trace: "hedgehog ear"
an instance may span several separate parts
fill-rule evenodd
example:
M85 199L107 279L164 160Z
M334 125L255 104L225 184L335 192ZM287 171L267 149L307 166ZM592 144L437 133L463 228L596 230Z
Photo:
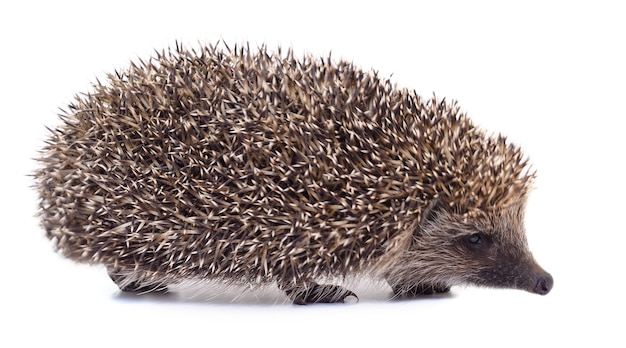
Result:
M422 213L420 224L426 221L431 220L435 218L437 214L437 212L441 207L441 202L439 199L435 198L428 203L426 207Z

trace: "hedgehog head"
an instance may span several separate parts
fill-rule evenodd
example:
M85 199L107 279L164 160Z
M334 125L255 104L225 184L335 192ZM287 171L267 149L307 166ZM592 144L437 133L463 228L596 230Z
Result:
M398 289L415 287L437 289L446 289L453 285L468 284L497 287L517 288L545 295L552 287L552 277L537 265L527 245L523 218L526 201L535 175L529 168L528 161L517 146L510 143L502 136L492 137L476 126L464 115L460 113L456 103L448 103L434 99L426 102L414 103L420 109L413 112L417 115L404 145L405 162L417 162L415 174L416 178L414 192L421 194L415 201L422 202L419 218L419 228L415 229L411 245L388 272L386 277L394 288ZM411 279L419 284L412 284Z
M414 236L411 246L399 260L397 268L392 268L386 277L391 285L397 288L416 286L442 288L448 288L454 285L474 285L490 287L519 289L543 295L547 294L552 288L553 278L537 264L528 248L523 222L525 202L520 202L504 208L469 215L453 213L446 205L434 204L426 213L418 231ZM407 279L416 280L419 284L407 283Z

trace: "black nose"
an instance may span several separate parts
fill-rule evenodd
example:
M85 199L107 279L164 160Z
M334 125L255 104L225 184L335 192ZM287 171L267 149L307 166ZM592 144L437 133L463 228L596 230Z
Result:
M545 274L540 274L535 277L535 286L533 290L536 293L541 295L545 295L549 293L553 286L553 279L551 275L547 273L543 273Z

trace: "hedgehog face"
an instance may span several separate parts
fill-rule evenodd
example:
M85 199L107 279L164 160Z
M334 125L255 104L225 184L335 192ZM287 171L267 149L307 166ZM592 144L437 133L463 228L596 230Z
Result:
M553 278L536 263L528 248L523 223L523 203L487 213L476 214L472 217L451 213L443 209L436 209L426 216L414 238L413 244L397 267L403 270L394 270L388 278L392 286L408 287L406 284L417 284L421 287L441 288L445 289L452 285L466 284L490 287L522 289L533 293L545 295L552 289Z
M457 238L457 244L462 255L476 267L467 278L468 282L479 285L519 289L543 295L547 294L551 290L553 283L551 275L543 270L535 261L527 245L523 220L524 216L524 204L518 204L510 207L498 210L482 215L470 220Z

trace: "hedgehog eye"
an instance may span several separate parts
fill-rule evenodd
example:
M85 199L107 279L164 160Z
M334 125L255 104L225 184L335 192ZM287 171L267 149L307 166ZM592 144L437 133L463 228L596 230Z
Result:
M473 234L467 237L467 243L475 245L483 243L483 240L481 235L477 233L475 234Z
M489 247L489 242L488 237L481 233L474 233L463 238L463 243L465 246L467 248L474 251L483 250Z

